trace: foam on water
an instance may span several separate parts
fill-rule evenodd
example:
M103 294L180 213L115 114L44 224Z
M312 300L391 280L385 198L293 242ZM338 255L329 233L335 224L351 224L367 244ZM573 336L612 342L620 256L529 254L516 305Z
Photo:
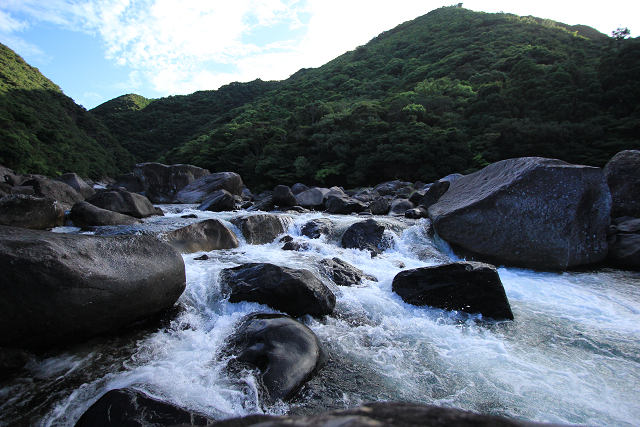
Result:
M237 233L241 244L238 249L208 252L209 260L194 260L203 253L184 255L188 285L180 300L185 309L164 329L140 337L122 360L120 369L108 368L107 372L61 394L39 425L72 425L87 408L109 389L131 387L217 419L257 413L301 413L348 407L372 400L399 400L435 404L535 421L605 426L634 426L640 418L640 274L610 270L579 273L548 273L500 267L499 272L516 318L513 322L484 322L479 316L408 305L390 290L393 278L400 270L439 264L451 259L448 245L428 236L428 220L410 221L388 217L380 219L387 224L392 247L373 259L367 251L340 248L339 240L346 227L363 219L355 216L327 216L337 225L333 234L314 240L301 235L300 231L305 222L323 215L316 213L289 216L287 233L310 247L302 251L283 251L278 240L266 245L247 245L238 230L228 222L234 214L195 211L200 218L219 218ZM335 314L318 320L307 316L303 320L329 348L331 361L292 403L267 406L259 401L256 383L250 373L236 378L225 371L227 357L223 351L226 341L242 317L254 311L274 312L270 308L253 303L230 304L221 293L218 281L219 270L248 262L265 262L312 271L337 294ZM320 274L317 261L337 256L378 279L352 287L338 287ZM34 362L30 372L55 382L55 377L93 364L100 351L89 354L64 354ZM190 207L165 208L165 222L190 212Z

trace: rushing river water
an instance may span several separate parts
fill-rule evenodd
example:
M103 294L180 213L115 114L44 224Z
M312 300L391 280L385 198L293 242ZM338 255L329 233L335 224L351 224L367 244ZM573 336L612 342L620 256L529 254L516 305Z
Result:
M351 407L371 401L395 400L432 404L533 421L596 426L640 426L640 273L612 270L554 273L511 268L498 268L516 320L489 324L476 317L406 304L391 289L392 279L400 270L444 263L456 259L445 243L431 239L427 233L427 221L388 217L375 217L389 225L388 236L393 246L375 259L366 252L340 248L340 236L349 225L366 218L355 216L330 216L317 213L280 215L291 236L310 247L302 252L280 250L283 244L248 245L229 220L238 213L200 212L190 205L164 205L165 217L149 218L141 227L127 227L128 232L155 234L209 218L222 219L239 236L240 248L207 253L209 260L194 260L203 253L184 255L188 287L180 299L181 311L160 326L141 324L113 336L97 338L80 345L52 351L33 360L22 374L0 383L0 425L72 426L87 408L110 389L130 387L216 419L242 416L255 413L304 414ZM231 304L221 297L218 281L219 270L249 262L265 262L312 271L332 289L338 299L333 316L302 319L329 349L330 363L290 402L265 406L258 398L253 377L235 378L224 369L226 362L222 348L242 317L255 311L275 312L256 303ZM352 287L338 287L319 274L318 260L337 256L379 280ZM302 224L316 217L329 217L336 225L334 234L313 240L299 235ZM106 227L97 234L117 233L118 227ZM200 219L184 219L180 216L195 212ZM79 232L77 228L63 227L58 232Z

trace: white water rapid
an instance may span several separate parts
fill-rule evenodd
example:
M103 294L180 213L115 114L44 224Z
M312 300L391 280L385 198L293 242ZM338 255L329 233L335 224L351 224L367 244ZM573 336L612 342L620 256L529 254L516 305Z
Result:
M242 416L255 413L304 414L351 407L372 401L391 400L418 402L534 421L595 426L640 426L640 273L612 270L556 273L510 268L498 268L516 320L496 323L482 322L479 317L408 305L390 290L393 277L403 269L439 264L456 259L445 243L431 240L426 233L427 221L387 217L375 217L391 226L388 234L394 245L374 259L366 252L340 248L340 234L351 224L367 217L308 214L286 214L287 232L298 241L310 244L308 251L281 251L282 243L247 245L238 229L226 223L240 237L239 249L208 252L209 260L194 260L203 253L184 255L188 287L180 299L183 310L160 328L133 328L118 335L94 339L84 344L52 351L32 361L23 374L0 383L0 425L72 426L87 408L107 391L128 386L216 419ZM265 262L310 270L319 277L318 260L337 256L379 280L354 287L338 287L322 277L338 297L335 314L322 319L302 318L330 351L330 362L293 401L266 406L258 400L254 378L234 378L224 369L226 362L221 350L240 319L252 311L275 312L255 303L232 304L221 298L217 275L221 269L249 262ZM229 221L236 213L200 212L190 205L163 205L166 216L147 219L144 225L153 231L174 229L209 217ZM333 236L312 240L300 235L301 226L311 219L325 216L338 225ZM184 220L181 215L196 213L200 219ZM80 232L67 226L58 232Z

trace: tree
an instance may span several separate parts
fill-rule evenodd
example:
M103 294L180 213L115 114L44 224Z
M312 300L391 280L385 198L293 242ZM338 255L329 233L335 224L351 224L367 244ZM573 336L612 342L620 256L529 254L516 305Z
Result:
M612 31L612 37L619 41L625 39L630 36L630 30L626 27L618 27L616 30Z

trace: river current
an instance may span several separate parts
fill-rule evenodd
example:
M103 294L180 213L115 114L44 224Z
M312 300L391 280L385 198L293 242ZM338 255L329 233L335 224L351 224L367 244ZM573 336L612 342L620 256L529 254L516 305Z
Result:
M457 261L447 244L428 235L428 220L375 217L389 226L386 232L390 248L373 259L368 252L340 248L340 236L348 226L367 217L326 215L321 213L279 214L288 234L309 247L301 251L283 251L283 244L247 245L238 229L227 221L242 213L198 212L193 205L162 205L166 216L148 218L141 227L102 227L91 233L106 234L123 232L157 234L209 218L220 219L239 236L240 245L238 249L207 252L208 260L195 260L204 253L185 254L187 286L179 301L180 309L160 325L140 324L114 335L96 338L80 345L54 350L33 359L21 375L0 382L0 426L73 426L84 411L108 390L130 387L218 420L258 413L281 414L304 414L347 408L374 401L407 401L451 407L531 421L596 426L640 426L640 273L610 269L573 272L547 272L501 267L497 268L516 320L490 323L477 316L406 304L390 289L393 278L400 270ZM275 312L256 303L230 303L221 296L218 280L219 270L250 262L268 262L283 266L309 269L326 283L338 297L334 315L323 318L301 318L329 349L330 359L326 367L291 401L266 404L259 400L255 379L250 375L235 377L227 371L224 349L227 339L244 316L255 311ZM318 272L318 260L338 257L378 279L352 287L338 287ZM304 223L318 217L330 218L336 225L333 234L312 240L299 234ZM80 233L76 227L62 227L54 231ZM180 216L195 213L199 219L185 219Z

